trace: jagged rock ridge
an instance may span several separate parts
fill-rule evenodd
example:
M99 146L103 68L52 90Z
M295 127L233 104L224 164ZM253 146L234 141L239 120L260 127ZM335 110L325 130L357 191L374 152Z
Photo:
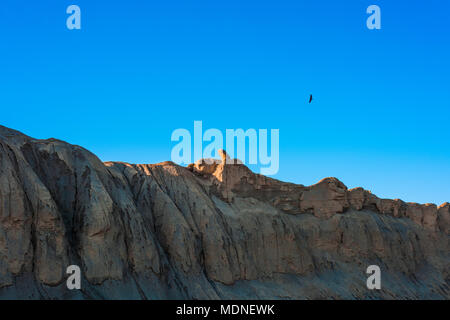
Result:
M450 298L449 277L449 247L450 203L445 203L439 207L378 198L362 188L348 190L337 178L327 178L309 187L279 181L255 174L242 164L225 165L225 153L221 161L193 164L187 168L168 162L152 165L137 165L113 162L102 163L97 157L85 149L55 139L37 140L0 125L0 298L120 299L192 299L273 298L292 299L415 298L446 299ZM79 265L83 271L82 290L66 289L66 267L73 264ZM372 264L378 264L382 271L382 290L367 290L365 269Z

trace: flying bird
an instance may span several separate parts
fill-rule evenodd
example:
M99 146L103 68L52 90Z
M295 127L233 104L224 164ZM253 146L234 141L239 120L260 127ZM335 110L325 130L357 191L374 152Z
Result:
M309 103L311 103L313 99L312 94L310 94Z

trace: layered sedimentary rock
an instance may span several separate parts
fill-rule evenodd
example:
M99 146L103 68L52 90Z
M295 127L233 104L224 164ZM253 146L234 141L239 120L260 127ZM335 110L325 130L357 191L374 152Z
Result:
M449 249L450 203L441 205L408 203L398 200L381 199L361 188L349 189L336 178L326 178L311 187L286 183L253 173L242 163L227 164L225 152L219 161L192 164L186 168L170 162L151 165L141 165L112 162L103 163L87 150L55 139L38 140L0 126L0 298L38 299L43 298L78 299L227 299L240 298L311 299L412 298L449 299ZM77 264L82 270L82 290L68 290L66 286L66 267ZM366 267L374 264L380 266L382 274L382 290L369 290L366 286Z

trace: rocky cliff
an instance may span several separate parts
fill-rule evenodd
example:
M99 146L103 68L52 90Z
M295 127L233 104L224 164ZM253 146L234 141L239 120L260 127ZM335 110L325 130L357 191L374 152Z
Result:
M208 164L197 163L185 168L170 162L151 165L110 162L104 163L87 150L55 139L37 140L0 125L0 298L43 299L57 298L66 299L238 299L362 299L367 298L402 299L411 298L450 299L449 256L450 203L441 205L408 203L398 200L381 199L361 188L349 189L336 178L327 178L312 186L306 186L286 183L255 174L242 164L225 164L225 159ZM68 290L66 286L66 267L77 264L82 270L82 290ZM381 267L382 290L369 290L366 286L366 267L374 264Z

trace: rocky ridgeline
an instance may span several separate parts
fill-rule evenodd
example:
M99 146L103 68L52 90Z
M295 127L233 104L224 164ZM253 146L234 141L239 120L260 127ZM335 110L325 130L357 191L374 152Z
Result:
M348 189L336 178L327 178L310 187L286 183L253 173L243 164L225 164L226 154L212 163L196 163L185 168L169 162L152 165L138 165L114 162L103 163L87 150L55 139L37 140L0 125L0 298L115 299L160 299L279 298L283 299L364 298L426 298L449 299L449 226L450 206L447 202L439 207L378 198L362 188ZM366 286L366 267L373 264L379 265L382 272L382 290L368 290ZM74 264L81 267L82 277L82 290L68 290L66 286L66 267Z
M438 207L434 204L406 203L399 199L381 199L360 187L349 190L342 182L333 177L325 178L316 184L307 187L290 183L286 183L253 173L237 159L227 162L229 158L225 151L221 150L221 160L200 161L187 167L191 170L204 178L211 180L222 199L231 202L234 196L253 197L267 202L286 213L295 214L310 213L320 218L328 219L337 213L345 213L348 209L360 210L367 209L377 213L389 215L398 218L406 217L425 228L434 231L439 230L448 234L450 229L450 203L447 202Z

